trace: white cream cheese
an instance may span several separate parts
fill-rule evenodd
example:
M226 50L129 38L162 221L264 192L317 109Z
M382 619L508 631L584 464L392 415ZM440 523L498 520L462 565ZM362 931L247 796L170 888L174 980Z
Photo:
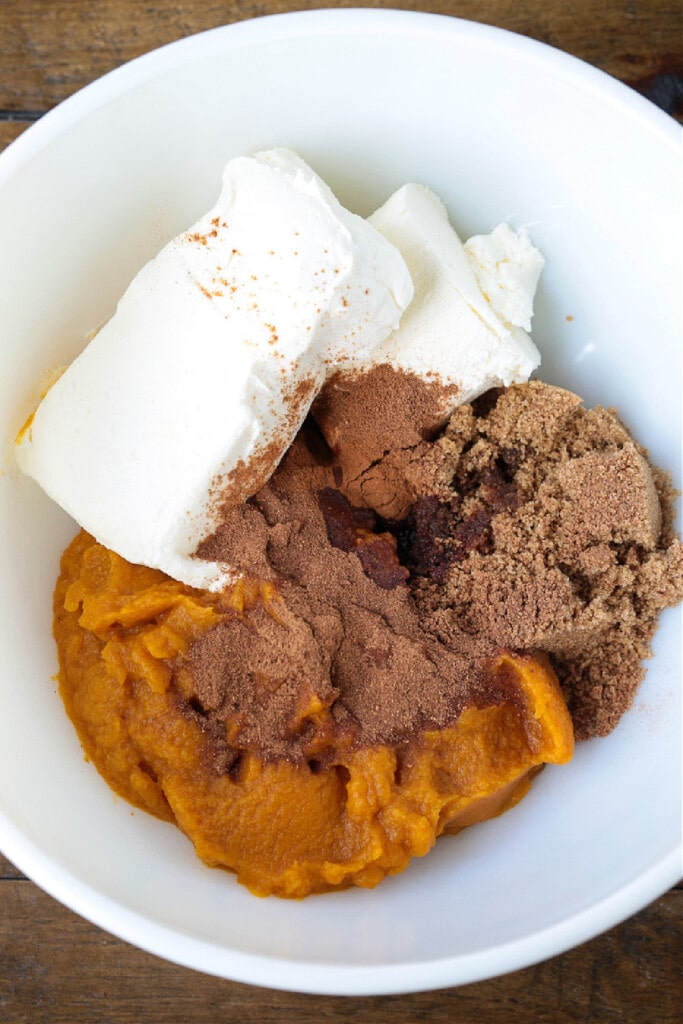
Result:
M113 315L49 391L17 446L18 465L99 541L130 561L159 569L189 585L219 589L232 578L230 567L192 558L199 542L212 532L221 500L242 501L269 477L297 431L332 362L365 360L397 323L414 290L402 256L372 225L343 208L323 181L294 153L281 149L235 159L225 169L221 195L213 209L164 248L134 279Z
M539 353L521 324L528 328L538 276L544 259L524 236L518 236L505 224L488 236L479 236L463 247L440 199L425 186L406 184L368 219L404 255L416 292L397 329L375 348L369 364L389 363L393 368L442 383L456 392L444 401L443 415L494 386L505 386L526 380L540 362ZM486 284L485 294L477 277L479 271Z

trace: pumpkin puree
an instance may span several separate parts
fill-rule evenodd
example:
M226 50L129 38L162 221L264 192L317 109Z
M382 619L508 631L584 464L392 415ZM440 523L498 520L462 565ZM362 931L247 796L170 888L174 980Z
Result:
M354 885L369 888L404 869L412 857L427 854L438 836L498 815L520 801L543 763L564 763L572 757L573 727L552 668L544 658L500 652L490 670L500 681L500 701L488 707L467 707L450 727L419 733L398 747L357 745L330 723L326 741L334 740L334 762L299 764L286 759L268 761L246 750L236 771L216 769L212 739L191 707L184 660L191 643L226 617L245 616L257 605L277 618L279 597L274 583L244 579L220 595L190 589L157 571L128 563L82 531L65 551L56 590L54 630L60 656L60 691L85 751L111 788L131 803L181 827L206 865L231 869L254 894L296 897ZM311 718L324 727L329 711L314 697L299 711L302 724Z

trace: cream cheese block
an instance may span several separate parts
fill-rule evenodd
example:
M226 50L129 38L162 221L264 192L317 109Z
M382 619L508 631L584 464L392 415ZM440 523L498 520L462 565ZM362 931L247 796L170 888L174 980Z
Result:
M444 384L449 394L444 396L443 416L490 388L525 381L540 362L540 355L528 334L537 283L544 261L523 232L518 235L507 225L501 225L490 235L478 236L463 246L449 219L444 203L430 190L422 185L407 184L394 193L368 220L404 255L416 292L397 329L373 350L369 365L387 363L398 370Z
M231 160L226 167L217 205L168 245L137 274L109 320L47 393L16 447L19 466L97 540L130 561L156 568L189 585L218 590L234 577L230 567L193 558L198 544L214 531L221 507L243 501L258 489L272 473L296 433L333 363L363 361L396 326L413 293L412 279L400 254L373 225L343 208L326 185L297 154L277 149Z

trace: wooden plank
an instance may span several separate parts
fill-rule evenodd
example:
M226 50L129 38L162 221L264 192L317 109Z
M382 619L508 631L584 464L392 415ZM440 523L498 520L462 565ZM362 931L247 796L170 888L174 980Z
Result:
M4 149L20 135L33 122L22 120L0 120L0 152Z
M25 879L25 875L0 853L0 882L8 880ZM0 886L0 911L2 907L2 894L4 891Z
M152 0L142 5L136 0L98 0L97 4L78 0L4 0L0 7L0 111L45 111L100 75L155 47L193 33L260 14L324 7L386 6L413 9L416 5L405 0L385 0L381 4L358 0L299 2L295 0L274 0L257 4L240 0L201 3ZM673 89L670 99L675 105L676 74L681 72L680 50L681 24L680 6L671 0L578 0L570 5L558 0L546 3L530 0L446 0L419 5L430 12L450 14L503 27L542 41L569 52L627 82L662 95Z
M402 996L366 998L323 998L275 992L216 979L158 960L91 926L49 898L28 881L0 882L0 961L0 1015L10 1024L45 1022L52 1024L138 1024L142 1021L170 1024L192 1019L193 1024L215 1024L216 1020L256 1024L295 1021L299 1024L323 1024L334 1021L358 1020L366 1024L399 1024L418 1021L446 1024L459 1021L477 1024L563 1024L608 1022L678 1024L680 1004L677 996L683 892L676 888L631 920L590 943L550 961L500 978L456 989Z

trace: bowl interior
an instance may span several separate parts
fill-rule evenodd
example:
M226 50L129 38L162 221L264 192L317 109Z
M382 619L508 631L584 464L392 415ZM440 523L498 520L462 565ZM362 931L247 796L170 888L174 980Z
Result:
M203 868L181 833L116 799L84 757L55 691L56 658L51 637L51 594L61 551L75 525L11 465L12 439L35 401L45 372L74 358L88 333L109 315L133 274L164 242L213 204L227 159L276 144L296 148L353 210L366 215L406 180L424 182L442 196L462 237L508 222L526 227L546 257L532 332L544 359L538 377L577 391L590 404L616 405L635 435L680 486L681 436L680 258L676 245L679 164L674 125L634 94L571 58L498 30L426 15L338 11L259 19L181 42L123 68L73 98L22 137L0 160L0 258L0 395L3 472L0 476L0 694L0 846L38 883L85 916L138 945L193 967L245 981L308 991L369 993L435 987L484 977L546 957L624 918L674 882L680 831L680 610L664 614L651 665L633 708L609 738L581 745L569 767L544 770L524 802L504 817L439 842L430 856L370 893L353 891L294 903L254 899L228 875Z

